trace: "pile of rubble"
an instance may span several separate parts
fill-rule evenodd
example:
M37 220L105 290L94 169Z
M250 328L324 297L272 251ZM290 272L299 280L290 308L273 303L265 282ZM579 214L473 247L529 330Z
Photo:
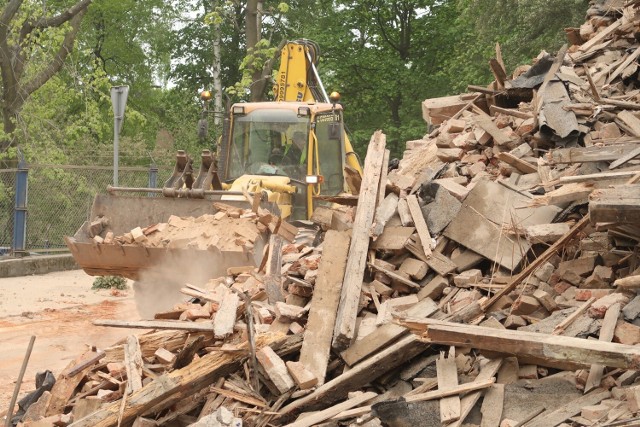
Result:
M253 211L245 212L241 209L228 205L217 203L219 211L215 214L205 214L198 217L179 217L172 214L166 223L159 223L144 227L135 227L129 232L116 236L110 229L110 222L108 217L95 218L87 227L87 233L93 240L97 244L141 245L150 248L159 248L180 249L189 248L204 250L215 248L221 251L238 250L252 250L254 244L261 234L267 232L274 218L271 214L259 215Z
M572 44L553 57L542 53L533 65L508 76L498 51L490 63L496 79L488 88L471 86L472 94L424 101L425 120L438 127L420 141L410 141L398 168L389 172L384 133L376 132L370 141L361 182L349 181L358 207L317 208L312 219L322 231L320 245L296 242L290 227L285 235L274 229L259 267L234 267L201 287L184 283L185 302L167 312L157 313L155 320L135 322L95 321L105 326L153 329L102 351L93 349L72 362L52 386L40 387L20 421L25 425L111 426L116 425L288 426L475 425L487 426L622 425L640 413L640 296L635 294L640 285L640 91L638 73L640 11L634 3L611 0L590 8L587 24L566 31ZM261 210L239 212L237 217L263 218L269 214ZM156 226L160 246L168 226ZM172 218L170 225L192 220Z

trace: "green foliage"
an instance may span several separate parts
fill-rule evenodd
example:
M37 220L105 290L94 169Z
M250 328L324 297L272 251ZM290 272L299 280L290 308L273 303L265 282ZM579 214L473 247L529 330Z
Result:
M111 289L124 290L128 289L127 282L123 277L117 276L101 276L96 278L91 288L95 290L100 289Z
M580 25L584 20L584 16L589 0L532 0L528 1L514 0L457 0L445 2L440 8L444 20L436 19L437 24L450 39L440 56L443 65L435 76L456 92L465 91L468 84L487 84L493 79L487 63L490 58L495 57L496 42L500 44L508 73L519 65L528 64L543 50L554 52L567 42L562 28ZM447 31L446 27L455 31Z
M276 53L278 43L305 37L317 41L322 50L319 70L328 92L336 89L342 93L346 120L357 151L363 156L371 134L377 129L385 131L394 156L401 156L405 141L420 138L428 131L421 117L421 102L427 98L463 92L468 84L487 84L493 79L486 61L495 55L495 43L500 43L508 71L531 60L543 49L554 52L564 41L563 27L581 24L589 0L408 0L398 1L364 0L264 1L261 41L250 52L246 52L245 27L246 2L231 0L164 1L160 0L94 0L85 18L75 49L63 69L27 101L17 122L23 152L30 162L110 164L113 124L109 88L115 84L129 84L130 92L121 141L122 165L146 165L152 160L169 163L176 149L185 149L195 156L202 148L212 148L216 135L203 147L196 134L196 124L203 111L197 95L202 88L212 88L211 66L213 53L214 25L221 31L222 80L229 102L244 98L255 77L254 68L261 69ZM66 31L65 27L33 33L38 43L28 43L30 58L43 59L53 52ZM42 6L36 2L24 2L22 16L42 14ZM31 75L40 70L44 61L32 61L27 72ZM53 12L72 2L63 0L47 5Z

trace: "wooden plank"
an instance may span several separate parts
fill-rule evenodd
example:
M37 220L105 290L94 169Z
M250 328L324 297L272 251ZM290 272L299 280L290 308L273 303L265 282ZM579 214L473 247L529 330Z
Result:
M398 196L394 193L390 193L378 206L375 213L375 218L371 228L371 232L370 234L374 241L382 234L386 224L397 211L398 205Z
M164 329L190 331L203 332L213 332L213 326L211 323L197 322L171 321L153 321L149 320L139 321L124 321L105 319L98 319L93 321L93 324L97 326L101 326L125 328L140 329Z
M481 409L482 416L481 427L499 427L501 422L504 400L505 384L493 384L486 392L483 401Z
M406 402L415 402L446 398L452 396L457 396L461 394L483 389L490 387L491 385L495 383L495 379L491 378L492 379L481 381L476 381L460 385L443 390L439 390L417 394L412 395L405 398Z
M593 183L568 183L555 190L551 190L544 195L536 197L529 203L529 206L538 206L559 205L579 201L586 201L593 190Z
M634 52L625 59L609 76L607 80L607 84L609 84L617 77L634 61L640 56L640 46L634 50Z
M401 224L405 227L414 226L413 218L411 216L406 199L400 199L397 206L399 215L401 220Z
M525 119L529 119L534 118L532 113L512 108L505 108L499 107L495 105L490 105L490 111L491 115L504 114L519 118Z
M521 172L525 174L538 172L538 168L530 163L519 158L510 153L506 152L502 152L498 154L498 159L512 166Z
M376 205L377 209L385 198L387 183L388 168L390 155L390 150L386 149L385 148L384 153L383 161L381 169L381 174L379 184L377 200Z
M596 299L595 297L591 297L576 310L572 313L560 323L554 327L552 334L557 335L561 335L568 327L570 325L590 307Z
M611 163L609 167L610 170L614 169L634 158L640 156L640 146L635 149Z
M494 304L504 296L513 291L517 285L521 283L524 279L528 277L547 260L578 234L589 222L589 215L586 215L583 219L576 223L568 233L557 241L519 273L513 280L513 281L498 292L482 307L485 312L491 308L493 304Z
M529 427L544 427L555 426L559 424L581 412L582 408L586 406L595 405L610 397L611 393L605 390L598 389L586 395L582 396L555 410L545 412L536 417L526 424Z
M324 253L319 265L319 270L315 285L310 307L308 320L300 355L299 361L318 378L319 385L324 384L330 351L342 283L344 277L350 240L349 233L330 230L326 233L324 242L325 248L332 248Z
M346 269L333 338L333 346L338 352L346 349L355 336L357 314L360 301L360 297L369 246L369 231L372 225L386 142L386 136L380 131L376 131L370 141L365 161L364 174L352 231L352 235Z
M609 307L606 312L599 334L599 341L608 342L612 341L619 316L621 311L621 306L619 302ZM600 364L592 364L589 373L585 387L584 392L587 393L599 387L602 377L604 369L604 366Z
M617 118L619 120L626 126L626 128L631 135L635 137L640 137L640 120L632 112L625 110L618 113Z
M600 43L611 35L622 26L622 20L618 19L611 24L606 28L598 33L592 38L579 47L577 52L582 53L588 52L591 48Z
M432 252L430 247L431 241L431 236L423 214L417 199L416 195L411 195L406 198L408 207L414 222L418 235L420 238L425 256L429 257Z
M284 427L310 427L318 424L344 411L359 405L377 396L377 393L373 392L360 393L361 394L346 401L310 415L303 418L293 423L287 425Z
M461 427L464 421L482 395L482 391L475 391L477 392L470 393L464 396L461 400L461 417L455 422L448 427ZM491 359L487 364L482 367L479 374L473 382L478 383L492 379L495 376L502 365L503 359Z
M499 88L504 88L504 84L507 79L506 73L503 67L500 63L496 58L491 58L489 62L490 68L498 85Z
M589 202L589 211L593 223L605 222L622 223L635 223L640 215L640 185L622 185L611 188L596 190L593 192Z
M449 351L449 356L447 357L444 351L440 353L440 358L436 360L436 366L438 382L438 389L444 391L458 386L457 367L455 360L455 347L451 347ZM461 414L460 396L452 396L440 399L440 415L442 424L447 424L459 419Z
M284 301L284 296L282 288L282 278L281 274L282 262L282 248L284 244L284 240L281 236L274 234L270 235L269 248L269 252L264 279L265 288L268 298L269 303L273 304Z
M578 147L552 150L548 155L547 158L550 163L555 163L559 164L568 163L578 163L608 161L614 161L637 149L640 146L636 143L627 143L625 144L616 144L605 146Z
M421 287L420 285L397 274L381 266L374 263L368 263L368 266L374 269L383 273L393 280L395 280L403 284L415 289L420 289Z
M427 263L430 268L437 272L440 276L445 276L457 269L457 265L450 259L437 250L432 251L432 253L430 257L425 256L419 237L414 235L411 240L407 243L406 248L417 258Z
M640 275L633 275L627 277L615 280L614 285L616 287L619 289L626 290L636 289L640 288Z
M63 413L65 406L84 377L91 369L91 365L85 367L82 371L76 372L73 376L68 373L73 370L75 366L84 363L82 362L93 357L94 352L86 352L79 356L68 365L57 378L51 390L51 398L45 413L46 417Z
M363 338L357 341L346 350L341 353L340 355L347 365L352 366L375 353L408 333L407 329L394 323L388 323L379 327L374 331ZM438 306L429 298L425 298L406 311L407 316L419 318L425 318L430 316L438 310Z
M127 374L127 393L134 392L142 388L142 368L143 366L142 355L139 341L135 335L127 335L124 351L124 362Z
M467 393L474 393L478 390L483 390L490 387L495 383L495 379L492 378L488 380L475 381L444 390L437 390L428 392L413 394L411 392L403 396L404 400L408 403L428 401L433 400L440 399ZM372 408L371 406L366 406L339 413L331 419L335 420L348 419L362 416L371 412Z
M286 422L301 411L325 407L330 404L343 398L352 390L356 390L373 381L385 373L396 368L425 350L424 342L422 344L414 334L402 338L396 343L357 364L352 368L316 389L313 393L298 399L284 407L280 411L279 422Z
M568 360L580 364L586 364L599 363L609 367L628 369L640 369L640 348L636 346L597 341L577 338L514 330L489 328L485 327L466 325L429 319L415 320L406 319L399 322L423 336L422 339L431 343L460 346L511 354L518 356L530 356L536 358L540 365L553 367L555 362Z
M600 181L618 179L624 180L634 176L639 171L615 171L613 172L603 172L599 173L582 175L561 177L558 181L562 184L587 182L594 181Z

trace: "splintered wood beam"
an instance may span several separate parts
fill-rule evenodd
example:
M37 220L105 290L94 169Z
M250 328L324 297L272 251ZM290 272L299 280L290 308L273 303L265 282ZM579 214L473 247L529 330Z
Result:
M403 325L409 327L413 332L422 336L422 340L429 343L469 347L477 349L535 358L540 365L553 367L554 363L570 360L578 364L589 365L596 363L609 367L639 370L640 366L640 348L636 346L562 336L514 330L505 330L427 319L418 320L406 319L398 321Z
M640 156L640 146L635 149L618 159L611 163L609 167L610 170L614 169L618 167L636 157Z
M622 26L622 20L618 19L603 30L599 32L592 38L579 47L577 53L583 53L588 52L591 48L600 43L608 37L612 35L616 30Z
M124 321L104 319L98 319L93 321L93 324L97 326L101 326L140 329L164 329L179 330L203 332L209 332L213 333L213 327L212 323L175 321L155 321L151 320L135 321Z
M269 243L269 252L266 265L266 273L264 277L264 281L269 303L273 304L284 301L284 297L282 287L282 277L281 273L282 259L282 248L284 244L284 239L276 234L272 234Z
M498 427L502 418L503 406L504 404L505 384L494 384L486 391L481 408L482 418L481 427Z
M406 199L410 213L422 244L424 253L427 257L431 256L432 252L430 247L431 237L427 224L416 196L414 195L409 195Z
M386 136L380 131L376 131L371 139L365 160L364 173L355 216L353 224L352 235L338 311L332 345L338 352L347 348L355 336L357 314L360 301L361 289L365 271L370 238L369 234L373 220L382 170L382 165L385 152Z
M461 427L462 424L482 395L482 391L475 391L464 396L461 400L461 414L459 419L453 423L448 426L450 427ZM479 383L493 379L502 365L503 359L499 358L497 359L492 359L481 368L480 372L473 383Z
M324 384L330 353L333 334L342 284L345 273L348 252L350 240L348 232L341 232L330 230L326 234L324 245L331 250L324 253L319 265L319 271L310 305L308 320L299 360L314 375L318 378L318 385Z
M504 69L502 65L496 58L492 58L489 62L490 67L496 81L500 89L504 88L504 84L507 79L506 71Z
M370 356L399 338L408 334L408 332L405 328L394 323L388 323L381 326L363 338L358 340L345 351L341 353L341 357L348 366L353 366L357 363ZM407 315L412 317L423 318L431 316L438 311L438 306L429 298L425 298L406 310ZM309 333L307 329L305 336ZM307 328L311 323L309 321Z
M599 341L606 342L611 342L613 338L619 315L621 311L621 306L619 302L609 307L606 312L604 317L599 335ZM602 379L603 372L605 367L600 364L593 364L592 363L584 390L585 394L599 386Z
M142 388L142 367L143 365L141 349L138 339L135 335L129 335L126 340L124 361L127 375L127 392L133 392Z
M558 149L552 151L548 153L547 158L550 164L569 163L578 163L608 161L615 161L627 155L637 149L639 146L637 142L629 142L621 144L615 144L607 146L578 147Z
M183 368L175 370L159 377L128 396L123 408L121 420L123 425L129 425L141 414L155 407L174 396L186 390L192 394L215 383L218 379L238 370L248 357L219 352L213 352L205 355ZM100 409L73 423L72 427L115 427L118 423L121 401L116 401L109 403L105 403ZM281 335L264 335L258 341L257 346L261 348L268 345L286 344ZM248 352L248 347L245 342L242 347Z
M310 415L284 427L310 427L318 424L338 414L343 411L350 409L363 403L377 396L377 393L373 392L367 392L356 396L346 401Z
M538 172L538 168L530 163L515 156L507 152L502 152L498 154L498 159L514 167L520 172L525 174Z
M455 359L455 347L451 347L447 358L445 351L440 353L440 358L436 360L436 364L438 383L438 390L445 391L449 389L455 388L458 384L457 367ZM461 409L460 397L458 395L440 399L440 411L441 423L445 425L460 419Z

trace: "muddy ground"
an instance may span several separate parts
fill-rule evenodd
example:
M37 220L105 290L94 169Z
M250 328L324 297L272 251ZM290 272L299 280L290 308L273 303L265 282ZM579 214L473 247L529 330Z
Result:
M35 335L35 343L21 389L20 397L35 388L35 373L49 369L57 376L71 360L78 356L90 345L105 348L131 333L137 334L142 331L94 326L90 321L97 319L139 320L130 283L128 291L91 290L94 278L79 270L40 275L10 278L0 278L0 360L0 420L4 425L4 415L7 410L30 338Z

